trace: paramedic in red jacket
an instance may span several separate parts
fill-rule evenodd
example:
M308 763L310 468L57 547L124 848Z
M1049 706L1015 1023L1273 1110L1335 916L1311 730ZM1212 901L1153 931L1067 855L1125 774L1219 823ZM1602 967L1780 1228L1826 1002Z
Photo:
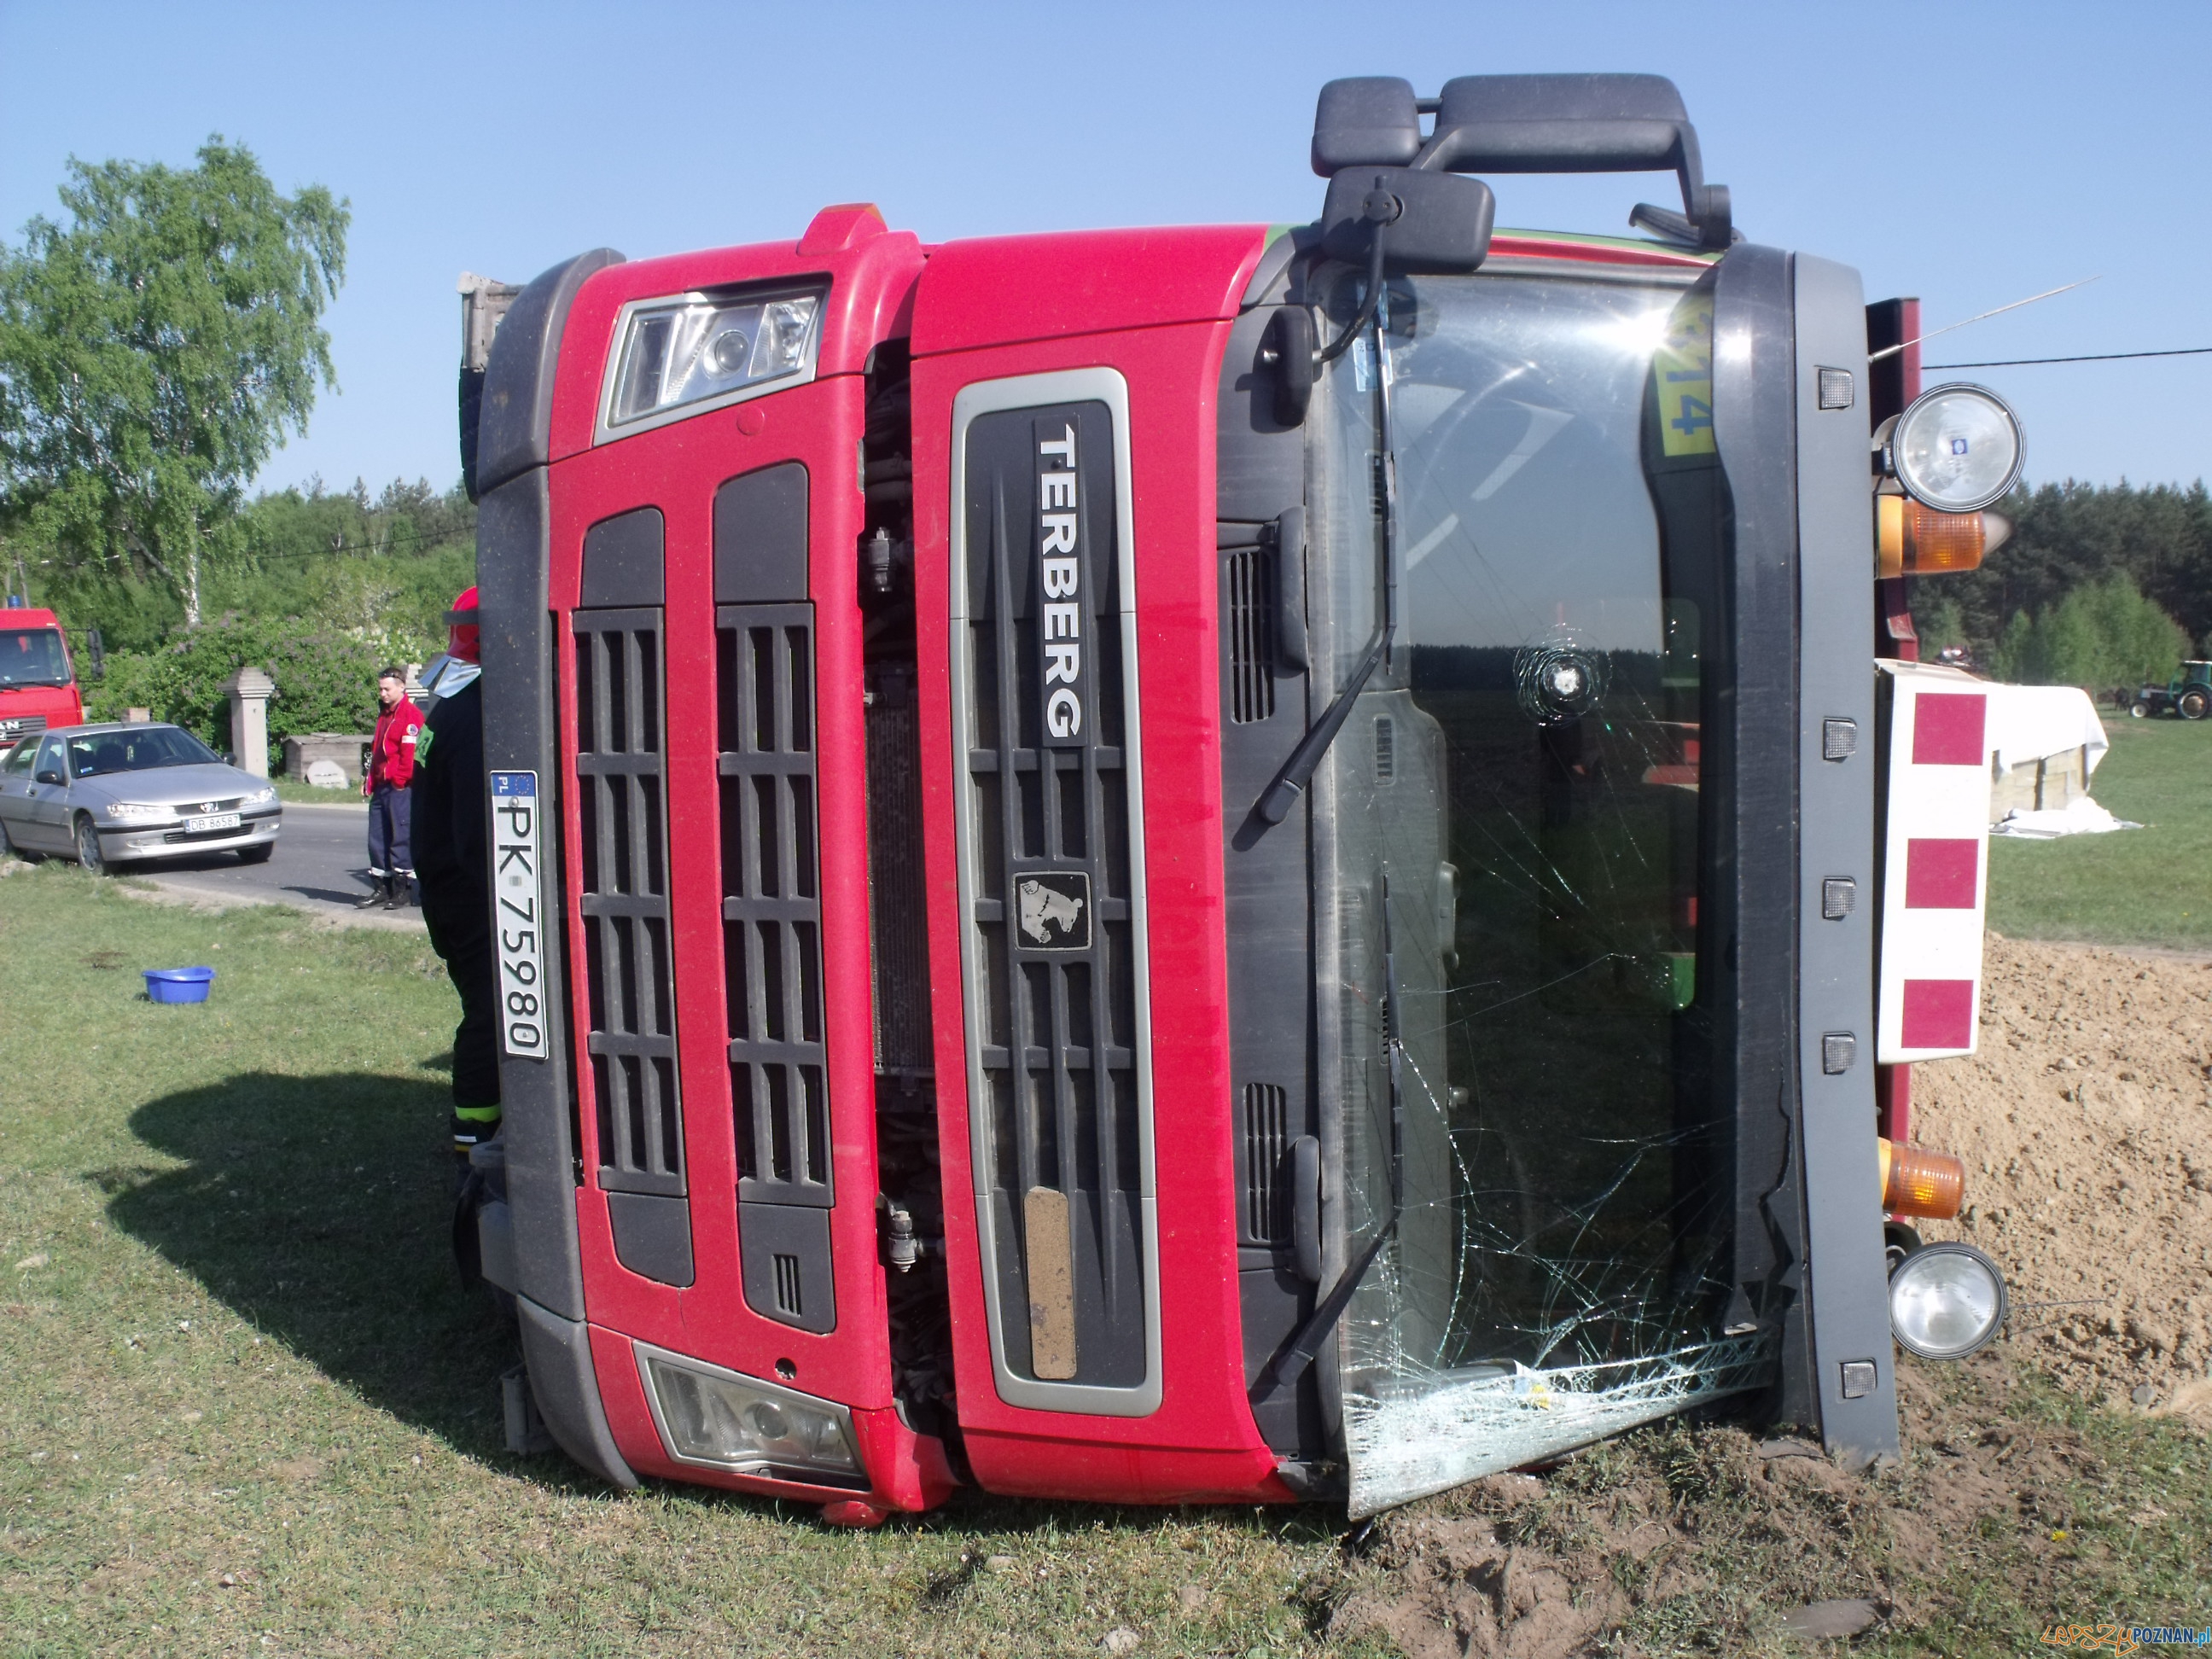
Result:
M368 852L372 892L360 902L360 908L398 908L411 901L410 887L415 874L410 848L410 793L422 716L405 694L405 673L395 666L380 672L376 686L380 708L362 785L368 803Z

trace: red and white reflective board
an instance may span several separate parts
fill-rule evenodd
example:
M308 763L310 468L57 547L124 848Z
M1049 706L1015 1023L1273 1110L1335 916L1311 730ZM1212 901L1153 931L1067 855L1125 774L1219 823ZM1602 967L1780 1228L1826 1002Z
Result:
M1975 1051L1981 975L1991 771L1989 684L1962 671L1939 665L1884 660L1883 716L1887 724L1887 804L1878 1016L1878 1059L1886 1065L1970 1054Z

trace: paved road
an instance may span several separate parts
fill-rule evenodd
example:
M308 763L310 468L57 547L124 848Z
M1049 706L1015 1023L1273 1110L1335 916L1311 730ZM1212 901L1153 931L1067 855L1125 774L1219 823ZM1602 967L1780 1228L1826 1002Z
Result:
M286 803L276 849L264 865L243 865L230 853L210 853L124 867L125 874L149 879L161 887L182 896L229 903L278 902L351 924L420 929L420 911L410 907L396 912L356 910L355 903L366 891L366 807Z

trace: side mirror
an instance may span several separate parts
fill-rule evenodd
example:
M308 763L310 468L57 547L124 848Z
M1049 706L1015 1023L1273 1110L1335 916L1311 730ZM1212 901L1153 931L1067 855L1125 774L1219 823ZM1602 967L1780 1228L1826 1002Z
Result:
M37 783L58 787L64 785L64 776L57 769L45 768L38 770L35 775Z
M1488 250L1496 203L1490 187L1480 179L1452 173L1400 167L1346 167L1333 177L1327 192L1322 222L1324 247L1331 257L1357 264L1368 258L1374 231L1365 205L1370 192L1381 191L1394 198L1398 212L1385 226L1384 257L1388 269L1417 273L1449 274L1472 272L1481 265Z

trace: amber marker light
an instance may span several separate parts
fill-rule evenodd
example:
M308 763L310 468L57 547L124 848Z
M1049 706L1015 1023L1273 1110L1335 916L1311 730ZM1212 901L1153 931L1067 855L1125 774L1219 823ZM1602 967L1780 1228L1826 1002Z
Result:
M1878 1138L1883 1209L1886 1213L1942 1219L1955 1218L1962 1206L1965 1177L1964 1163L1956 1157L1907 1143L1899 1144Z
M1884 494L1876 496L1878 574L1886 579L1907 574L1936 574L1969 571L1978 568L1985 556L2008 540L2014 526L2006 515L1989 511L1952 513L1939 511L1905 495Z

